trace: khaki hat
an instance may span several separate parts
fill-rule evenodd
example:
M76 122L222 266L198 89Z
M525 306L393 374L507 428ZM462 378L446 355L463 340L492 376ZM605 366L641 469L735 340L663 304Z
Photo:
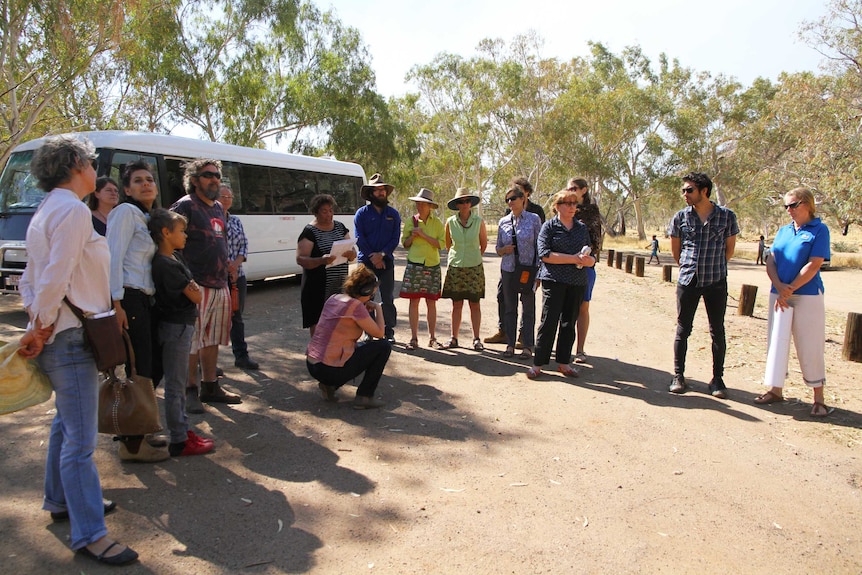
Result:
M419 192L416 196L410 197L407 199L417 202L427 203L431 204L435 208L439 207L437 203L433 199L433 192L426 188L421 188Z
M370 201L370 196L373 192L375 188L384 187L387 192L387 197L393 192L394 186L384 183L382 177L379 173L375 173L370 177L368 184L362 186L361 191L361 195L364 200Z
M471 207L475 207L480 202L480 198L477 195L470 193L468 189L463 187L458 189L453 199L449 200L447 204L450 210L457 210L457 201L464 199L471 199Z

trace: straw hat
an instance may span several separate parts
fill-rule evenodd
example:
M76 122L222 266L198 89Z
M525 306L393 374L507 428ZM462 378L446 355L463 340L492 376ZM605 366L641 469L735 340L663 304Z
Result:
M470 199L471 203L471 207L475 207L480 202L480 198L476 195L470 193L468 189L463 187L458 189L453 199L449 200L447 204L450 210L457 210L457 201L464 199Z
M393 192L394 186L384 183L382 177L379 173L375 173L370 177L368 184L362 186L361 191L361 195L364 200L370 201L370 197L374 190L379 187L384 187L387 192L387 197Z
M428 203L432 205L435 209L439 207L437 203L433 199L433 195L432 191L426 188L421 188L419 192L416 196L410 197L407 199L417 202Z

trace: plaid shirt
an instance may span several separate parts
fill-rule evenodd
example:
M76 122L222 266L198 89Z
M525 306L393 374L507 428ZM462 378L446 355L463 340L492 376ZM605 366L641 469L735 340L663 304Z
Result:
M242 224L238 217L228 214L227 221L227 235L228 257L231 262L241 255L247 260L248 241ZM244 276L245 274L241 264L238 269L238 276Z
M725 279L727 275L726 244L727 238L738 234L739 230L735 213L729 209L717 205L713 202L714 209L707 218L706 222L702 222L693 207L688 206L673 217L669 225L668 234L681 239L678 285L688 286L696 279L696 287L705 287Z

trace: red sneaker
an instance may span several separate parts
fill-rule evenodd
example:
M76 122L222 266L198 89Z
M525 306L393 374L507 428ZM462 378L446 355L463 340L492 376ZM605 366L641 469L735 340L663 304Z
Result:
M214 446L214 440L209 438L204 438L197 435L193 431L189 430L187 433L187 443L190 442L199 444L206 445Z
M202 455L212 451L214 447L214 443L210 440L207 442L195 434L191 431L188 431L188 439L186 440L184 450L178 455L183 456Z

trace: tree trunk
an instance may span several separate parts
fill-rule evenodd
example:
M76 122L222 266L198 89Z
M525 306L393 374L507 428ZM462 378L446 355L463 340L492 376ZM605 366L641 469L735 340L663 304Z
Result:
M642 241L646 239L646 234L645 230L644 217L641 198L636 197L633 203L635 209L636 223L638 235L638 240Z

